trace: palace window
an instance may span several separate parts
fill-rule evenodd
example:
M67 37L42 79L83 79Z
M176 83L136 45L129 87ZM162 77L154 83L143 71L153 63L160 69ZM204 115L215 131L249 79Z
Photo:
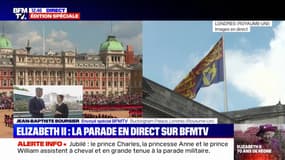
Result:
M83 75L83 73L81 71L80 74L81 78Z
M90 76L93 77L95 75L92 73L90 73Z
M55 76L55 72L53 70L51 73L50 71L50 76Z
M13 80L10 80L10 86L13 86L14 84Z
M114 86L117 87L117 81L114 81Z
M120 77L123 77L124 73L125 72L120 72Z
M88 80L85 81L85 86L88 86Z
M114 76L117 77L118 75L117 71L116 73L115 71Z
M29 80L29 85L32 85L32 80Z
M87 73L86 71L85 76L88 77L88 72Z
M43 82L43 85L47 85L47 81L45 79Z
M103 87L105 87L105 81L103 81L102 84Z
M61 85L61 81L58 81L58 85Z
M96 71L96 77L99 77L99 75Z
M33 74L32 70L31 72L30 70L28 73L28 76L32 76Z
M94 82L92 80L90 83L91 88L92 87L94 86Z
M6 72L4 70L3 74L6 75Z
M96 82L96 87L100 86L99 85L99 82L97 80Z
M108 76L111 77L112 76L112 72L108 72Z
M120 87L123 87L123 81L120 81Z
M6 86L7 85L6 80L3 80L3 86Z
M20 85L23 85L23 80L20 80ZM5 83L6 85L6 81L3 82L5 82L4 86L6 86Z
M111 88L111 84L112 85L110 81L108 83L109 88L110 86Z

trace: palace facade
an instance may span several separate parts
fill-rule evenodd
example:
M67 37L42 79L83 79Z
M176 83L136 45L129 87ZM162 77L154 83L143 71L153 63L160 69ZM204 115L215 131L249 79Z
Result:
M13 85L82 85L84 90L84 94L92 95L101 94L106 96L113 95L131 94L142 93L142 55L135 55L132 47L127 45L126 50L122 43L117 40L115 36L108 36L107 40L101 43L98 54L77 53L77 51L64 51L60 53L49 51L41 55L31 53L32 48L28 41L25 49L12 49L12 43L3 34L0 38L0 93L4 93L11 94L13 89Z

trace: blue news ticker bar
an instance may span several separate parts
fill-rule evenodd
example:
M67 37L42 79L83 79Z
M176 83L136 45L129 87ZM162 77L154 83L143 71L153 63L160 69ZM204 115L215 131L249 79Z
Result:
M233 124L14 124L14 138L233 138ZM111 130L112 129L116 130L116 132L110 132L113 133L109 135L101 133L106 132L107 129ZM43 130L48 130L47 134L40 135L36 133L38 133L40 129ZM100 131L100 134L94 134L95 128ZM52 132L57 129L57 132Z

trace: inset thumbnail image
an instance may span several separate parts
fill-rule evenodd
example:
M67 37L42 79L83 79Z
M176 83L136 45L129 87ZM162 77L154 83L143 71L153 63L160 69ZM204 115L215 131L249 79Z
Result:
M236 124L234 133L235 147L235 160L253 160L257 159L272 160L284 160L285 158L284 154L285 148L284 139L285 141L285 125L279 124Z
M83 93L82 86L15 86L13 91L14 95L14 118L82 118L82 103Z

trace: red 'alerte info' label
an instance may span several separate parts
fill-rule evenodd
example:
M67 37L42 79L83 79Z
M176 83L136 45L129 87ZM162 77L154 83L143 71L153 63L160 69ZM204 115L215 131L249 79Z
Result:
M77 13L29 13L29 19L32 20L80 20L80 13L76 12Z

